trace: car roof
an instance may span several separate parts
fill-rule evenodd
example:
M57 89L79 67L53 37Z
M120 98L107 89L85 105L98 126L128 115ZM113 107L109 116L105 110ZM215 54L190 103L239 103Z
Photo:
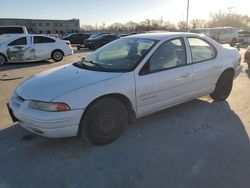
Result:
M166 39L182 37L187 36L193 36L198 37L202 36L201 34L185 32L159 32L155 33L148 33L138 34L125 37L128 38L144 38L156 40L166 40Z
M21 28L19 27L25 28L25 26L17 25L3 25L5 26L0 26L0 28L11 27L15 28L16 27Z

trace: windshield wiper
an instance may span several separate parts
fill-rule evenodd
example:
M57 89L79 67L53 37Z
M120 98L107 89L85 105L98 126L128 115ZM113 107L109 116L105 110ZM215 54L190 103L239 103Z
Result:
M83 60L83 62L89 63L93 65L102 69L104 69L104 67L99 64L96 63L92 61L89 61ZM85 65L85 64L84 63L84 65Z

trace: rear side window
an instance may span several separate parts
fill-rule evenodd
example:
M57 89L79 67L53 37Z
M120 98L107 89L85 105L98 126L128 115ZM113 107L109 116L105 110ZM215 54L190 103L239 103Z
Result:
M193 37L192 38L188 38L189 43L192 55L192 62L195 63L204 61L209 60L210 60L216 57L217 53L217 52L214 46L213 46L209 43L202 39Z
M19 27L0 27L0 35L5 34L23 34L24 33L23 28Z
M22 37L18 39L17 39L10 43L9 44L8 46L24 45L27 45L27 38L26 37Z
M56 40L46 37L38 36L34 36L34 44L45 43L54 43L55 41Z

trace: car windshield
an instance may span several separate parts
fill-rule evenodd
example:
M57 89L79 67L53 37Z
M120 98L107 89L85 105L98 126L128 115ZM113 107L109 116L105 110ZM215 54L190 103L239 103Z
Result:
M93 53L82 60L81 64L89 68L90 68L102 71L113 72L125 72L129 71L135 67L147 54L158 41L157 40L138 38L123 38L115 41L101 48Z

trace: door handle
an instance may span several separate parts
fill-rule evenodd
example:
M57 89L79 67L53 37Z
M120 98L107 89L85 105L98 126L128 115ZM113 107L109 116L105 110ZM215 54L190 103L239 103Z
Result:
M185 74L184 72L181 76L181 78L186 78L190 77L191 73L187 72Z

